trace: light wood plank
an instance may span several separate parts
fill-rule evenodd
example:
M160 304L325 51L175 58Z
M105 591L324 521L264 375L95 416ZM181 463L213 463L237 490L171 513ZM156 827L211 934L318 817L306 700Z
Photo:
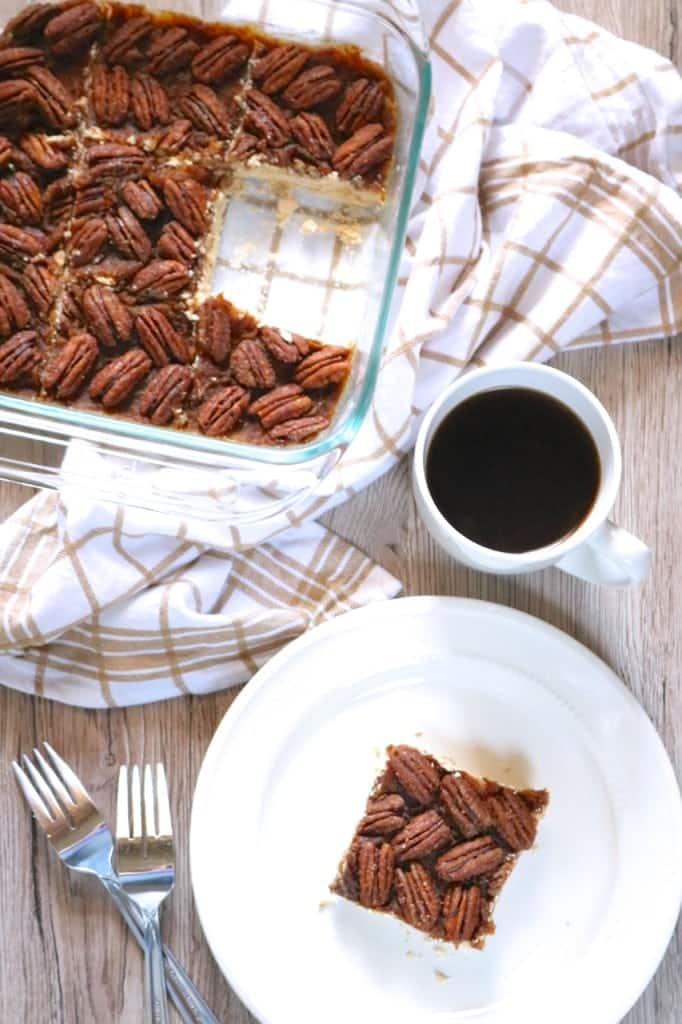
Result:
M682 480L679 473L679 440L682 435L682 349L678 341L572 354L556 361L594 390L614 415L624 445L624 483L616 510L618 520L648 541L656 552L652 575L641 591L605 591L574 581L555 570L519 578L493 578L459 567L436 548L417 519L409 491L408 468L404 464L327 518L333 527L371 553L403 581L405 593L459 594L501 602L542 617L582 640L613 666L645 707L662 736L679 773L682 763L682 665L680 564L682 560ZM0 772L0 905L2 909L3 956L0 960L1 1018L9 1024L84 1024L99 1020L138 1024L142 1002L142 961L132 941L91 883L70 879L46 849L19 800L9 772ZM213 963L194 913L188 876L187 841L192 791L205 750L234 693L180 700L150 707L104 713L78 711L0 689L0 753L4 763L45 736L68 755L103 807L113 811L115 767L119 762L135 758L163 758L168 766L178 841L178 880L163 927L169 941L225 1024L252 1024L253 1019L232 994ZM605 27L682 62L678 0L559 0L559 7L599 21ZM626 1018L626 1024L676 1024L682 1017L682 969L679 928L663 963L641 1000ZM24 489L0 483L0 515L5 518L26 498ZM37 450L26 446L22 455L33 459Z

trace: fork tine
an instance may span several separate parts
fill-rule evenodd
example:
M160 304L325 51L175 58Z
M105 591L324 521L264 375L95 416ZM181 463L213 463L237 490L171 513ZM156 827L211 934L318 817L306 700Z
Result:
M128 771L126 765L120 765L119 772L117 793L116 816L116 837L126 839L130 837L130 823L128 789Z
M148 837L155 837L157 834L155 807L154 786L153 782L152 769L150 764L145 764L143 771L143 799L144 825L144 834Z
M76 774L66 761L58 755L54 749L47 741L43 741L43 746L47 752L52 763L63 783L68 789L73 799L82 805L89 804L92 809L95 809L95 804L84 787Z
M48 833L52 830L54 823L47 810L37 791L28 777L17 761L12 761L12 767L19 786L26 801L41 828Z
M131 778L132 827L132 830L130 834L132 838L143 838L144 836L142 817L142 796L139 766L137 764L132 767Z
M70 794L57 774L37 747L33 749L33 757L44 778L46 783L61 806L72 814L77 811L77 807Z
M64 823L66 819L64 811L43 776L27 755L23 755L22 759L25 772L38 792L51 817L55 822Z
M156 783L158 814L158 833L160 837L172 838L172 822L168 789L164 767L162 763L156 763Z

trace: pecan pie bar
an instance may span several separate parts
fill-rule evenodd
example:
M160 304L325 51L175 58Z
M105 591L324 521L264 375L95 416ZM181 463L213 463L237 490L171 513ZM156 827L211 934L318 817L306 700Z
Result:
M249 84L241 101L245 111L231 151L232 158L244 163L249 172L276 178L280 169L286 181L289 172L325 180L326 188L344 196L349 180L355 184L355 199L360 184L372 202L382 189L393 148L395 128L395 109L391 91L384 77L355 54L331 49L319 50L259 39L255 44Z
M487 935L494 933L493 907L520 854L534 845L538 823L550 799L545 790L516 790L489 780L477 778L463 771L449 771L433 757L408 746L388 747L388 763L376 782L331 890L339 895L372 910L390 914L441 941L482 949Z
M67 0L30 5L8 23L0 37L0 388L18 395L245 442L276 445L304 443L328 426L351 367L351 347L333 346L258 321L227 298L210 294L215 252L227 199L248 177L311 182L335 196L342 188L357 201L381 202L393 150L395 105L389 80L353 48L318 48L279 41L252 30L171 14L154 14L139 6Z

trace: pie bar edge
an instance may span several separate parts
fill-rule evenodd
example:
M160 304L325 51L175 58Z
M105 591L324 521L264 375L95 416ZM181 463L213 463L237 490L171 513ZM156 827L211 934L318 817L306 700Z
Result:
M494 932L493 908L521 853L534 847L538 824L550 801L547 790L515 789L489 779L476 777L462 770L449 770L431 755L408 745L387 746L387 760L370 793L364 811L330 888L332 892L367 909L391 915L441 942L483 949L486 937Z

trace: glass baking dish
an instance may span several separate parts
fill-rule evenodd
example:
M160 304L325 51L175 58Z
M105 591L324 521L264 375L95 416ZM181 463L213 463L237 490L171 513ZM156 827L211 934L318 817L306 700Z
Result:
M328 473L355 436L370 406L386 332L430 95L430 68L415 19L406 22L383 0L265 0L255 18L253 0L161 0L146 7L196 15L206 20L253 25L275 36L320 45L354 44L385 71L394 86L397 109L395 156L382 205L353 204L323 196L302 182L291 187L244 176L237 193L227 201L213 282L214 290L268 323L330 343L352 345L355 352L351 374L328 430L310 442L285 449L215 439L0 393L0 477L39 487L59 487L64 481L84 487L94 497L159 511L178 512L233 524L258 523L295 506ZM62 456L73 440L85 441L107 471L93 474L89 457L71 458L62 466ZM31 462L17 455L17 439L39 441L40 461ZM25 4L3 4L5 21Z

